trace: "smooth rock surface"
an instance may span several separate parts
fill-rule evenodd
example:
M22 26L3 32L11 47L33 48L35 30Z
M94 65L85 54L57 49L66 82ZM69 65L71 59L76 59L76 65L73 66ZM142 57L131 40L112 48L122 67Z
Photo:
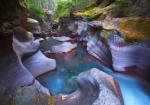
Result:
M149 61L150 57L148 53L150 53L150 43L147 41L137 42L131 43L129 44L124 41L124 37L123 35L119 35L116 33L112 33L108 38L107 40L110 47L110 49L112 56L113 66L114 70L119 71L124 71L133 69L142 70L149 70L150 65Z
M32 56L25 60L23 63L26 68L28 68L28 69L32 74L34 77L40 76L41 75L47 72L54 70L56 67L56 61L53 59L48 58L40 51L39 51Z
M110 76L99 70L95 68L92 69L88 71L84 72L83 72L78 76L77 80L79 87L76 91L70 94L66 95L62 95L56 96L56 99L57 105L124 105L123 103L122 96L120 90L120 88L116 80L114 79Z
M72 50L77 47L77 44L75 43L67 42L63 42L62 44L54 46L52 46L52 53L66 53Z
M14 49L17 54L18 55L22 57L24 55L33 54L38 50L40 45L40 40L42 39L38 39L34 41L22 42L18 41L14 36L13 41L13 45Z
M72 39L69 37L65 36L62 36L58 37L51 37L55 40L64 42L65 41L70 41Z
M11 33L9 34L2 34L0 40L1 45L7 45L5 46L0 46L1 50L0 51L0 58L1 56L0 63L1 72L0 75L0 87L2 91L4 89L2 88L15 87L21 87L33 85L34 87L47 94L49 94L49 93L48 89L44 88L32 75L27 68L24 67L21 60L21 56L16 53L21 51L18 51L16 44L13 44L16 42L13 42L13 37Z
M88 53L100 60L100 61L106 65L106 66L111 67L112 63L111 58L111 54L109 50L109 48L107 48L107 47L104 43L103 44L99 38L93 36L89 37L89 38L87 42L87 49Z

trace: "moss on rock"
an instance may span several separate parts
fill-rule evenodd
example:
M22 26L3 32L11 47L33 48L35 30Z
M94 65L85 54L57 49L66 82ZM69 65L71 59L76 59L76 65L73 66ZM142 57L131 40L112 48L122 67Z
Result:
M131 17L129 18L114 18L109 20L105 20L103 23L103 28L106 29L112 29L117 30L124 33L125 35L125 41L129 42L138 41L150 39L150 29L149 31L150 23L150 19L148 18L135 17Z
M85 17L89 19L92 19L99 18L99 16L106 16L109 12L110 11L116 8L118 6L116 4L112 4L104 8L98 7L91 8L85 11L81 12L76 12L74 15L78 17Z

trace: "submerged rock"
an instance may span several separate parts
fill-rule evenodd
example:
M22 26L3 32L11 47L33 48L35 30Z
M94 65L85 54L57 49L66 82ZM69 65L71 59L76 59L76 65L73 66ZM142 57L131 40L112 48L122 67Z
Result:
M39 51L32 56L27 59L23 62L24 66L27 67L34 77L40 76L41 75L47 72L54 70L56 67L56 61L53 59L48 58L40 51Z
M118 83L110 76L106 74L95 68L94 68L90 70L82 73L78 76L77 80L79 87L76 91L70 94L66 95L62 95L56 96L56 101L57 105L124 105L123 103L122 96L120 92L120 89Z
M26 86L26 87L10 88L6 89L1 98L0 99L0 104L3 105L55 105L55 101L53 97L50 95L45 94L41 92L37 89L32 86Z
M74 44L70 42L63 42L62 44L54 46L52 46L52 53L66 53L72 50L77 47L77 44L75 42Z

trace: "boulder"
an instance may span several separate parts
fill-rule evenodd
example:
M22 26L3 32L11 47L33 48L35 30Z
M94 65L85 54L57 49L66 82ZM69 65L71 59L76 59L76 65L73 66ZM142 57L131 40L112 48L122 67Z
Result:
M98 97L94 102L92 105L124 105L123 102L122 96L119 85L115 79L109 75L103 72L99 71L100 70L93 68L95 69L91 69L91 70L79 75L82 79L83 78L82 76L88 77L91 76L96 79L99 85L100 92Z
M40 76L41 75L47 72L49 72L55 69L56 67L56 61L53 59L48 58L40 51L37 52L32 56L23 61L24 66L31 72L34 77Z
M45 94L41 92L37 89L32 86L28 86L24 87L10 88L7 88L0 99L0 104L3 105L55 105L55 98L54 100L53 96Z
M34 19L30 18L27 18L27 22L25 28L29 31L33 33L34 35L38 35L41 34L41 28L38 21Z
M15 38L21 42L29 42L34 40L33 34L25 29L21 27L17 26L19 27L15 27L13 30L13 34Z
M56 101L57 105L124 105L122 97L120 90L120 88L117 82L114 78L107 74L95 68L91 69L91 70L80 73L78 77L77 78L77 82L79 86L79 88L74 92L70 94L66 95L62 94L57 96L54 97L56 97Z
M25 56L32 55L39 49L40 43L40 41L43 39L36 39L35 41L32 33L25 30L24 28L20 27L16 27L15 29L14 27L13 36L14 36L13 39L13 45L14 49L18 56L19 55L21 57Z
M61 35L65 35L68 36L75 32L76 30L76 24L74 19L72 18L74 17L69 17L65 16L67 17L61 17L59 24L60 22L60 26L59 31Z
M77 44L75 43L67 42L63 42L62 44L54 46L52 46L52 51L50 52L55 53L66 53L76 48L77 46Z

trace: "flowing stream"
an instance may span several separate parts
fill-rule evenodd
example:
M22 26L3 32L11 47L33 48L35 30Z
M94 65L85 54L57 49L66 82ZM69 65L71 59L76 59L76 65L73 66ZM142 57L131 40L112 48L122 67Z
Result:
M116 73L115 73L111 70L108 68L104 66L96 59L87 53L86 48L80 44L78 44L78 48L77 48L70 52L65 54L54 54L50 55L50 58L52 58L56 59L57 64L57 68L56 71L44 74L37 79L54 94L58 94L63 93L65 94L70 93L76 90L78 86L77 87L76 80L78 74L84 71L88 70L92 68L97 68L113 76L119 83L122 93L125 105L150 105L150 84L147 82L139 78L127 75ZM51 44L57 42L51 40Z

